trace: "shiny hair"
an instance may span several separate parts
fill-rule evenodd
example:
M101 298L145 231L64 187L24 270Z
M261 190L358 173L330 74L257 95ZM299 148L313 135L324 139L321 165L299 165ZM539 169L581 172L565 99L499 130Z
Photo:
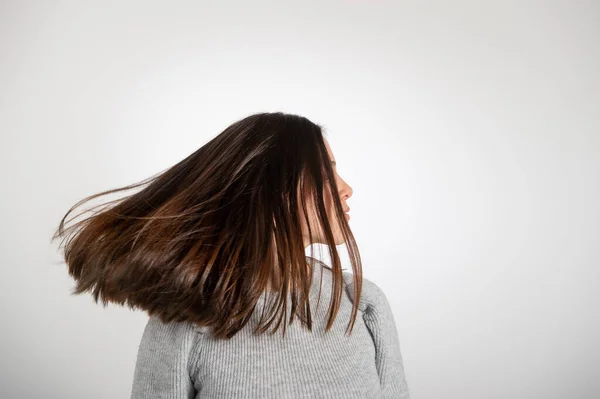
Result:
M330 330L337 315L344 290L343 273L329 217L336 218L344 237L354 275L354 298L361 298L362 270L359 251L343 211L333 170L323 137L323 128L302 116L280 112L251 114L233 123L215 137L175 165L139 183L95 194L76 203L62 219L51 240L60 237L69 274L76 282L72 295L90 292L96 303L127 305L132 309L142 309L166 322L190 321L201 327L210 327L215 338L231 338L248 322L260 297L276 272L280 277L275 286L279 300L270 310L268 323L260 325L253 331L263 333L273 323L277 309L282 309L274 333L278 329L286 312L287 297L291 295L291 323L299 307L301 320L312 332L312 320L309 297L313 255L306 257L301 228L302 216L312 244L314 227L310 225L307 202L311 200L331 257L332 291L326 331ZM75 208L95 197L143 186L140 192L109 202L90 216L65 229L65 219ZM324 200L326 189L331 195L336 214L328 216ZM359 302L355 301L346 332L353 329Z

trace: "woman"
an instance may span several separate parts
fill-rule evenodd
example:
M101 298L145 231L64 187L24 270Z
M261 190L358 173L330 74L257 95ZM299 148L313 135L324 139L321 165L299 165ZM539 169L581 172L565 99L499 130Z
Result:
M97 194L84 200L149 183L146 187L65 230L63 218L54 237L63 236L78 228L77 234L65 245L64 256L70 275L77 281L73 294L91 291L96 302L113 302L146 311L150 315L138 349L131 398L409 398L395 322L383 290L363 276L359 252L348 224L348 203L353 189L337 174L335 157L323 136L322 127L301 116L279 112L253 114L238 121L176 165L141 183ZM331 269L314 258L311 244L327 244L332 261ZM336 246L346 243L354 273L343 272ZM304 255L307 246L311 246L311 256ZM342 321L349 320L345 330Z

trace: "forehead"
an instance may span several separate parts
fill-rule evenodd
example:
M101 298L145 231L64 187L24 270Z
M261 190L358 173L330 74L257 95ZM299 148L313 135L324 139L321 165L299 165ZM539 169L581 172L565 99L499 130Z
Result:
M335 160L333 153L329 144L327 140L324 137L324 142L327 149L327 151L331 160Z

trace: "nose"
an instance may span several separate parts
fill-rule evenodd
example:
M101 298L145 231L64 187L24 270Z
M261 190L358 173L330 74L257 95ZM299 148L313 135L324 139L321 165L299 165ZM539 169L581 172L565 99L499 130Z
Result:
M347 184L343 179L342 181L342 185L340 189L340 197L345 200L346 200L352 196L353 195L353 191L352 187Z

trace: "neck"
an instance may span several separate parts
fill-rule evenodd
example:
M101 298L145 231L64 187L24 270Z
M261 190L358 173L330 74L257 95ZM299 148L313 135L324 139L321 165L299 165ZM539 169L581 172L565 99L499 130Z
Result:
M266 291L279 291L278 287L279 287L283 284L281 274L278 267L274 267L274 269L272 272L271 277L267 285ZM310 262L306 261L305 264L307 276L311 276L311 272L312 266L311 268ZM273 266L277 265L277 258L275 256ZM288 287L288 293L290 288Z

